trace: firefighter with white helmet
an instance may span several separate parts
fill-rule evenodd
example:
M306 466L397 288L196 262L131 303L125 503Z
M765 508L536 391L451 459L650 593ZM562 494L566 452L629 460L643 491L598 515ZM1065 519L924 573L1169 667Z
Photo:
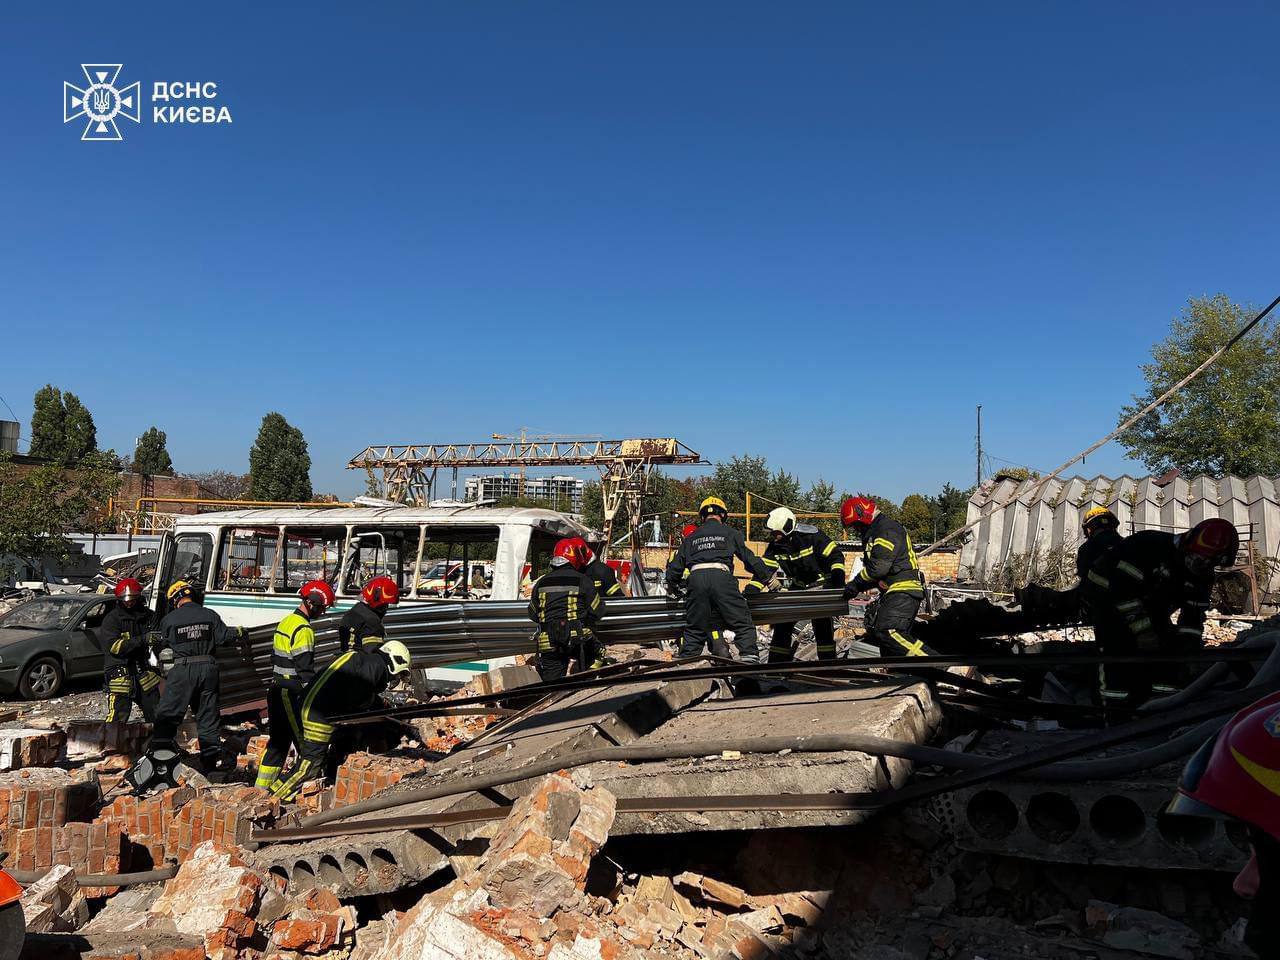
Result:
M411 653L401 641L388 640L376 646L356 647L341 654L308 685L303 696L299 718L302 735L294 765L279 775L272 788L272 795L286 801L293 800L303 783L324 776L325 759L336 728L329 720L334 717L367 709L395 678L407 674L411 666Z
M799 523L793 511L786 507L780 506L771 511L765 524L770 533L770 541L763 554L762 561L775 574L780 573L789 580L791 590L804 590L819 586L830 588L844 588L847 571L843 554L829 537L815 526ZM796 623L780 623L773 626L773 637L769 650L769 663L792 661L793 657L792 640ZM812 620L818 659L831 660L836 657L833 619L829 618Z

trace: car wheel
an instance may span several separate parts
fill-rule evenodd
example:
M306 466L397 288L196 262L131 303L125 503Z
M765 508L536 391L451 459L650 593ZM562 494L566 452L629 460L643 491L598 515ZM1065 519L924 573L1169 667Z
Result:
M56 696L62 688L64 680L64 673L62 665L56 657L42 656L31 662L23 672L19 685L19 691L25 699L46 699Z

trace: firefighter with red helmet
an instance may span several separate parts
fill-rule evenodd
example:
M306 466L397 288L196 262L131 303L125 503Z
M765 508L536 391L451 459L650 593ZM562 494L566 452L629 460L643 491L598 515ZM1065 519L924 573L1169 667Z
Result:
M1246 825L1253 852L1252 859L1236 879L1235 890L1254 902L1243 940L1260 958L1280 957L1280 693L1274 693L1241 710L1187 762L1179 782L1178 792L1168 808L1168 814L1238 821Z
M583 569L584 573L591 578L598 593L605 601L623 595L622 587L613 568L598 558L584 538L580 537L570 538L578 548L585 552L587 562Z
M354 605L343 615L338 628L341 652L345 652L353 646L375 648L385 641L386 637L383 619L388 609L400 601L400 589L395 580L388 576L378 576L366 583L361 592L361 600Z
M588 553L580 538L565 538L556 543L551 561L551 569L533 584L528 607L529 616L537 624L537 669L543 681L554 681L564 677L575 659L581 669L587 669L599 661L599 646L592 629L603 614L605 604L590 576L585 573Z
M1156 530L1142 530L1123 539L1095 563L1089 573L1092 590L1090 605L1099 651L1104 655L1196 653L1203 647L1203 630L1217 568L1232 565L1239 549L1239 536L1234 526L1223 518L1209 518L1185 532L1174 534ZM1171 693L1186 676L1180 665L1158 665L1154 669L1140 664L1116 664L1099 668L1102 702L1136 706L1155 693ZM1170 619L1175 612L1179 615L1176 624Z
M162 675L151 663L151 649L159 638L156 616L142 600L142 586L137 579L123 578L113 588L117 602L104 618L100 630L107 701L106 721L125 721L129 719L133 703L138 703L146 722L154 722Z
M315 636L312 622L335 604L336 597L331 585L321 579L304 583L299 592L301 603L279 623L274 634L272 648L272 680L268 693L268 743L260 761L255 785L269 791L276 785L291 747L297 747L302 741L301 713L303 693L317 673L315 662Z
M859 534L863 544L863 566L845 588L845 596L851 598L872 588L879 591L878 607L867 637L879 648L883 656L927 656L937 654L912 635L915 619L924 597L923 583L916 555L908 533L900 523L884 514L873 499L865 496L846 497L841 506L841 524Z

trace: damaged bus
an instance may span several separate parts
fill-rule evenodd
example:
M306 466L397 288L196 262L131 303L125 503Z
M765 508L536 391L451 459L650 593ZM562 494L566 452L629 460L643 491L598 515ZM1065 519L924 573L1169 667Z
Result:
M166 589L176 580L186 580L204 589L206 606L217 611L227 624L252 627L278 622L298 604L298 589L308 580L321 579L331 584L338 599L333 612L342 612L358 602L362 585L375 576L388 575L400 585L403 604L516 599L527 594L529 583L547 569L555 542L566 536L588 536L589 530L568 516L546 509L471 505L439 507L278 508L237 510L180 517L161 543L152 595L158 613L164 614ZM510 660L461 663L428 671L431 678L456 682Z

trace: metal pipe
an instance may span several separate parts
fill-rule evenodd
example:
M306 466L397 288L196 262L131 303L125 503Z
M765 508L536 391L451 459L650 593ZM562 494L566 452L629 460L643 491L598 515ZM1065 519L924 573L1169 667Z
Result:
M105 887L128 886L163 881L173 878L178 870L178 865L170 865L148 871L112 874L96 874L76 875L76 880L80 887ZM6 869L5 871L17 882L24 886L29 886L45 876L49 870L33 871Z

